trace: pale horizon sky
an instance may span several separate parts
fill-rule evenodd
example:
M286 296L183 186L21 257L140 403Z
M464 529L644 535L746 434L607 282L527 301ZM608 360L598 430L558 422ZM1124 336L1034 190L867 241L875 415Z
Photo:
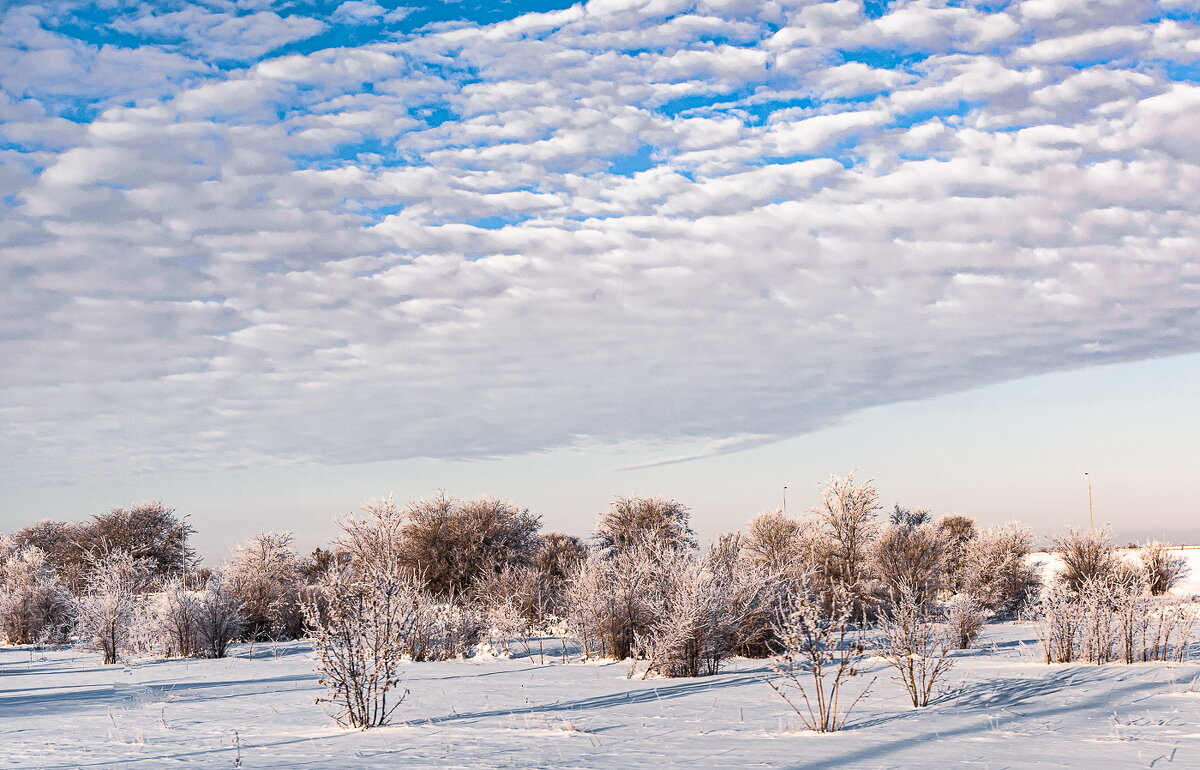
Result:
M583 534L615 494L664 494L689 504L702 537L740 526L791 491L795 511L811 506L822 478L854 469L877 480L884 502L976 515L985 525L1017 517L1042 534L1086 517L1086 470L1093 478L1098 521L1112 521L1122 539L1174 532L1193 539L1200 325L1200 11L1196 0L555 0L424 2L375 0L20 0L0 6L0 531L46 516L73 520L145 498L162 498L194 521L199 549L212 561L256 529L293 529L305 549L333 535L332 517L375 495L498 494L543 515L547 526Z
M1200 517L1196 517L1200 458L1200 355L1195 354L1039 376L946 396L874 408L847 418L842 424L790 439L730 454L630 470L626 466L688 454L697 447L598 448L473 461L412 460L340 466L232 471L126 474L106 482L5 490L0 500L0 532L40 519L81 520L108 508L157 497L176 507L199 530L193 540L207 564L219 563L239 541L263 529L291 530L304 552L336 536L335 517L353 512L369 498L392 494L401 503L444 490L455 497L500 496L543 517L543 527L587 536L597 516L616 495L665 495L689 505L694 527L703 540L743 526L755 514L782 507L783 486L788 487L788 513L802 514L816 504L819 484L831 474L857 470L856 479L874 478L884 506L927 507L937 516L958 512L975 517L982 528L1015 519L1031 527L1039 538L1088 524L1086 469L1092 478L1096 525L1112 524L1116 543L1161 538L1174 542L1200 543Z

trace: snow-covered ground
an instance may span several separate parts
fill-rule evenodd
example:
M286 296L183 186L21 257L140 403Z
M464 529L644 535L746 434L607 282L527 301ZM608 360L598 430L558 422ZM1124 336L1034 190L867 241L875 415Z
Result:
M0 767L42 768L155 767L234 767L240 742L241 768L535 767L659 768L669 766L830 768L1200 767L1200 664L1042 665L1028 624L992 624L980 648L960 654L943 700L924 710L913 710L885 667L875 660L860 682L879 677L843 733L820 735L796 731L794 714L760 679L769 673L761 661L737 661L719 676L684 680L627 680L625 665L562 664L526 659L412 664L406 669L410 694L396 715L400 724L366 732L337 729L313 701L318 692L310 646L303 643L241 646L230 659L153 661L104 668L93 653L0 649Z
M843 733L820 735L799 731L796 716L761 679L771 674L763 661L736 660L720 676L677 680L628 680L626 664L564 664L547 649L547 657L410 664L405 671L410 694L395 715L396 725L365 732L338 729L313 701L319 693L311 648L305 642L236 646L228 660L135 661L127 666L101 666L97 654L71 650L48 652L0 647L0 768L236 767L255 768L532 767L556 768L769 767L808 768L1195 768L1200 767L1200 663L1120 665L1043 665L1031 626L1023 623L991 624L977 649L960 653L941 700L927 709L914 710L882 661L873 659L858 683L876 682ZM1174 593L1200 596L1200 547L1180 551L1192 565L1192 574ZM1052 554L1034 555L1047 573L1055 568Z

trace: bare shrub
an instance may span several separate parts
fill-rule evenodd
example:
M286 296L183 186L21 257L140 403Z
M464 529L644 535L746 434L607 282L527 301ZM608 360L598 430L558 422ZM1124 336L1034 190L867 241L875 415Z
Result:
M1069 590L1078 594L1089 580L1102 583L1112 583L1122 559L1114 551L1108 527L1098 530L1081 530L1070 526L1066 535L1052 539L1053 546L1060 554L1063 564L1056 578Z
M921 592L912 586L903 584L891 592L889 599L880 610L877 623L879 638L877 652L896 672L914 707L926 707L934 696L936 687L953 665L951 654L955 644L947 629L940 625L941 615Z
M224 579L239 605L248 638L258 640L299 637L303 629L303 618L300 608L300 595L301 585L298 556L292 547L293 535L289 532L268 531L259 533L237 546L233 557L224 570Z
M56 573L41 550L32 546L17 546L10 538L0 538L0 567L0 637L11 644L51 643L64 641L74 607L70 594L61 584Z
M87 579L88 590L77 604L76 631L85 644L102 653L104 665L115 664L121 651L128 646L140 594L147 585L150 569L126 551L115 551L94 560Z
M917 525L903 524L888 526L878 537L871 547L871 562L875 577L884 584L886 592L898 596L907 592L915 592L920 602L932 600L946 584L946 569L949 557L950 544L943 531L933 524L923 523Z
M878 532L877 518L880 508L878 493L872 480L855 485L852 473L844 477L832 476L821 488L821 502L812 511L820 521L827 537L827 551L822 558L820 567L829 585L848 589L856 600L865 595L870 567L870 547Z
M161 501L153 500L132 505L129 509L115 508L104 514L95 515L90 523L84 525L76 534L88 554L96 556L113 551L126 551L141 561L152 578L165 578L180 575L196 561L196 554L187 541L196 530Z
M982 608L976 600L966 595L955 595L947 603L946 621L950 637L958 649L969 649L975 643L985 626L985 619Z
M561 585L578 565L588 557L588 547L580 537L559 532L549 531L539 535L540 545L533 559L532 566L548 582Z
M1171 553L1168 545L1153 540L1138 549L1138 556L1145 574L1145 579L1151 596L1159 596L1167 593L1189 573L1190 569L1185 559Z
M599 516L594 535L597 546L602 554L612 556L629 549L638 549L650 542L681 550L689 551L697 547L689 522L688 508L681 503L661 497L618 497L611 502L609 510Z
M1004 526L990 528L969 543L964 551L960 590L974 599L985 609L1000 617L1015 617L1026 603L1035 595L1041 583L1036 571L1028 562L1027 558L1032 549L1033 535L1028 529L1012 521Z
M847 704L843 691L850 679L858 674L857 665L866 653L853 618L854 598L844 590L827 602L826 598L812 593L796 594L778 621L776 632L782 644L782 652L771 664L779 679L765 681L793 710L808 729L820 732L834 732L843 728L857 702L869 692L869 685Z
M411 581L397 569L361 571L351 568L332 568L325 573L317 585L320 601L306 603L303 608L318 661L319 681L327 693L317 701L328 705L327 712L340 726L364 729L385 725L408 692L400 688L400 666L415 620L411 597Z
M472 586L481 574L531 564L541 544L537 536L540 518L503 500L488 498L463 501L440 494L434 498L415 501L405 511L397 556L401 565L422 581L426 590L444 601L456 601L469 597Z
M1151 608L1152 599L1146 594L1146 585L1143 579L1121 581L1111 589L1111 601L1115 617L1117 639L1116 644L1118 657L1125 663L1139 662L1143 657L1143 641L1152 623Z

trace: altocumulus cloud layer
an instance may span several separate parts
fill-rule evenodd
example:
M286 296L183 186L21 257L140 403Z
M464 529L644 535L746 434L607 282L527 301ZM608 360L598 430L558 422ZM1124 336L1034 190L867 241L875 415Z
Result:
M496 455L634 439L711 441L718 450L800 433L863 408L1051 370L1200 349L1200 2L1083 0L861 2L609 0L524 13L489 3L407 8L364 2L132 2L10 4L0 21L0 432L0 465L7 474L51 475L64 468L155 468Z

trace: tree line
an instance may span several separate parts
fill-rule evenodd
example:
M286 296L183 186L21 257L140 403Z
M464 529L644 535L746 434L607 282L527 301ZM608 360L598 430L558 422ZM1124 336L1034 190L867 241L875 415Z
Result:
M955 648L971 646L986 621L1026 615L1037 622L1048 661L1161 659L1179 654L1184 614L1165 630L1159 597L1182 577L1186 567L1160 543L1144 547L1136 564L1117 558L1107 531L1071 531L1054 541L1065 565L1055 583L1045 586L1028 558L1036 542L1030 529L1014 523L981 530L971 518L899 507L885 513L875 486L849 476L829 478L812 509L799 517L772 510L701 548L683 503L659 497L618 497L599 515L590 539L541 529L541 518L500 498L463 500L441 494L401 506L391 499L375 500L337 522L340 534L329 545L302 556L287 532L261 532L237 546L231 559L214 569L201 567L188 541L195 529L160 501L114 509L81 523L42 521L0 538L0 635L10 644L74 642L94 648L111 664L124 655L222 657L232 642L310 638L317 653L330 712L342 724L364 727L383 723L400 702L399 667L403 661L457 659L481 651L533 654L533 645L554 637L563 656L628 660L630 676L696 676L715 673L733 656L771 658L780 676L774 687L799 713L814 729L836 729L848 715L838 698L870 631L877 652L895 668L917 707L927 703Z

